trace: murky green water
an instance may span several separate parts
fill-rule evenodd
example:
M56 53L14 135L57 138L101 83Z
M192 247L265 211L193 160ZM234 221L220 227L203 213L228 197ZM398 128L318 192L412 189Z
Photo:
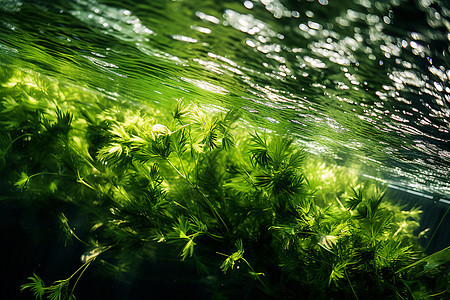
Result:
M445 1L363 1L288 1L272 0L250 1L109 1L93 0L45 1L0 0L0 61L4 67L31 70L98 91L121 102L137 102L143 105L168 105L182 97L199 103L229 107L236 106L246 111L245 117L261 127L290 131L308 151L328 157L346 165L362 165L362 172L371 176L382 177L396 184L448 195L450 191L450 148L449 23L450 10Z

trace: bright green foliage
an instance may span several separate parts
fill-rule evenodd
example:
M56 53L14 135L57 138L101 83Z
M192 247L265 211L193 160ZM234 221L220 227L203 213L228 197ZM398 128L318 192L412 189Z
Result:
M41 299L45 294L47 299L54 300L66 300L75 299L75 295L74 297L73 292L76 282L74 286L71 290L69 288L70 280L76 273L82 269L80 276L90 263L90 261L84 265L76 272L72 276L67 279L55 281L51 286L46 287L43 281L39 276L34 273L32 277L28 277L29 282L21 286L21 292L28 289L33 292L36 299Z
M237 251L228 256L225 260L220 267L225 274L229 268L233 269L234 266L236 262L242 259L243 259L243 254L244 252L243 247L242 240L238 240L236 243L236 245Z
M33 273L33 276L27 278L30 282L21 286L21 291L23 291L29 288L31 292L33 292L35 298L38 299L42 299L42 297L45 293L47 288L46 288L44 283L42 279L37 275Z
M256 279L260 289L253 292L256 298L264 297L293 298L301 291L305 298L335 299L342 298L413 299L418 292L424 295L449 293L443 284L434 286L422 283L421 277L435 282L449 262L448 255L425 258L415 236L420 210L402 212L400 207L386 201L384 188L372 183L360 181L357 176L337 167L328 166L306 155L287 134L247 133L239 126L239 116L236 110L220 113L205 113L206 109L181 100L174 104L175 111L140 110L111 102L98 96L69 87L47 86L37 78L15 72L2 86L0 108L1 137L8 137L1 145L1 171L12 180L7 192L23 201L33 201L53 207L67 241L74 238L91 250L84 263L73 275L47 288L36 274L21 289L31 289L36 298L67 299L73 297L73 291L80 277L97 256L115 272L132 272L134 260L159 261L177 258L185 264L194 264L201 273L215 274L225 286L234 287L227 296L239 294L239 287L252 286ZM62 208L69 203L77 213L85 215L89 229L77 236ZM411 272L420 257L426 264L420 273ZM78 101L87 98L91 99L88 104ZM70 281L77 274L77 280L73 285Z
M30 178L25 172L21 172L19 179L13 184L19 189L21 189L25 188Z

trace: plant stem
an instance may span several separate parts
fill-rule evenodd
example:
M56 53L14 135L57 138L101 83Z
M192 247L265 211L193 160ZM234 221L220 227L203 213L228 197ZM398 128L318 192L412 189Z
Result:
M28 136L32 136L32 134L26 133L27 134L23 134L17 137L13 140L11 142L9 146L8 145L8 149L10 148L13 143L22 138Z
M450 206L449 206L446 211L442 218L441 219L438 225L434 231L424 250L425 254L434 237L441 225L446 216L450 210Z
M355 299L358 300L359 300L359 299L355 291L351 282L345 269L344 268L344 272L347 280L348 281L354 296L355 296Z
M76 286L78 283L78 282L83 274L89 266L96 258L95 256L94 258L93 258L84 264L82 267L84 266L84 268L78 277L74 285L73 285L71 293L73 294Z
M253 273L257 274L249 263L246 259L242 257L241 259L246 263L249 268ZM267 285L263 282L259 276L257 276L258 280L267 291L269 291L269 289ZM261 274L264 275L264 273Z
M206 196L200 191L198 187L193 184L186 175L181 173L171 161L168 158L166 159L169 164L183 179L187 181L190 186L200 195L201 195L212 211L220 221L223 225L228 233L230 234L229 228L228 227L223 219Z
M72 295L78 282L85 271L94 260L101 254L110 249L114 246L108 246L103 249L98 253L94 256L89 259L80 267L68 278L65 280L71 280L77 273L81 271L81 272L72 288Z
M83 180L83 179L80 175L78 171L77 174L77 182L81 183L91 189L95 191L97 191L96 189Z
M71 232L72 234L75 238L76 239L83 244L88 245L89 245L89 244L85 242L78 237L72 229Z
M50 172L40 172L38 173L33 174L29 176L28 175L28 179L30 179L37 176L46 175L62 176L65 177L71 177L71 176L66 174L62 174Z

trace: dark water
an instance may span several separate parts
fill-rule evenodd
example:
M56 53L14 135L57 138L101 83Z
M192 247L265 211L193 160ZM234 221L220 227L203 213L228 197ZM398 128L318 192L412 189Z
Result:
M142 105L173 105L175 98L184 98L208 105L241 107L246 113L245 117L259 127L290 131L308 151L337 161L341 164L358 167L364 175L380 177L404 188L448 196L450 192L450 98L449 71L450 10L447 2L426 0L408 1L395 0L385 1L354 0L330 1L271 0L251 1L106 1L96 0L34 1L0 0L0 60L4 67L30 70L97 91L123 102L136 102Z

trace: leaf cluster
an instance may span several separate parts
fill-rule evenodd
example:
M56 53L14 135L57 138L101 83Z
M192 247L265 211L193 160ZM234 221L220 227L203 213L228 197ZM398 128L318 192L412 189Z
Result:
M99 253L107 252L103 262L116 272L132 272L135 260L171 261L175 259L196 267L200 274L212 274L220 279L218 286L253 288L256 278L259 288L254 295L269 297L293 297L300 291L308 298L334 299L363 298L369 295L378 298L413 299L416 294L449 293L441 284L436 291L433 285L448 265L448 251L426 258L414 233L418 226L420 210L412 210L407 214L385 198L385 190L375 184L362 181L355 175L319 162L305 154L288 134L279 134L256 131L250 135L240 124L238 111L212 112L183 100L177 102L173 111L158 112L154 110L121 106L89 93L44 82L26 74L14 73L2 86L0 108L1 137L6 137L1 144L1 169L10 184L7 189L15 198L25 202L34 199L54 209L67 240L75 239L89 249L97 249L71 277L46 287L38 275L33 275L21 289L31 291L37 299L45 296L54 299L74 297L73 290L84 271ZM79 235L69 225L69 220L61 209L68 202L85 217L90 228ZM90 98L89 108L76 99ZM69 290L69 282L77 273L79 278ZM420 282L425 276L431 284Z

